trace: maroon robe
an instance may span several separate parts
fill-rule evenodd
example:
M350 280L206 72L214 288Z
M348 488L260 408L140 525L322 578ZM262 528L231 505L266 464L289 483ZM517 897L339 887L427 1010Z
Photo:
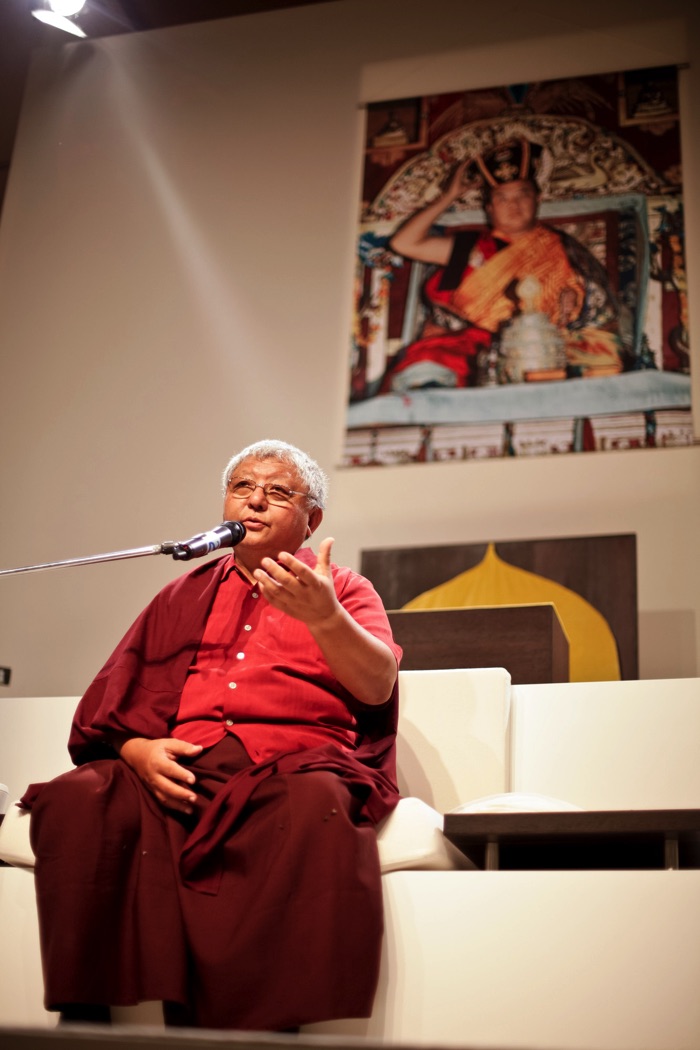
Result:
M369 1016L376 987L383 925L380 877L374 826L399 801L395 775L396 686L391 700L377 709L357 704L360 741L352 754L330 744L253 765L239 742L230 736L189 763L197 777L198 809L195 818L164 810L110 746L111 734L168 737L227 557L208 562L166 586L135 622L78 704L68 748L78 769L27 791L24 801L30 808L47 1009L75 1002L127 1005L154 998L186 1006L194 1023L213 1028L280 1029L334 1017Z

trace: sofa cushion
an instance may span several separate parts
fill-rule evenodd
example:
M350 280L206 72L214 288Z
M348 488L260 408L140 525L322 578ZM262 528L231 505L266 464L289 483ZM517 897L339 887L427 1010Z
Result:
M377 828L378 849L382 873L399 870L454 870L474 867L469 860L451 843L444 836L442 830L443 818L438 812L418 798L402 798L394 810ZM29 811L13 803L0 826L0 860L11 865L32 868L35 861L29 838Z
M458 805L448 812L455 814L470 814L540 812L580 811L581 807L564 800L535 793L521 792L505 792L483 797Z

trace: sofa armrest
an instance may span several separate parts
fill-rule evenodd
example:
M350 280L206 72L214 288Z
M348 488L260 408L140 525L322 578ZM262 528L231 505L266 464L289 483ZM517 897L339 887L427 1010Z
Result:
M377 827L377 843L382 874L400 870L458 870L476 867L443 835L443 816L420 799L412 797L401 798L393 811Z
M33 868L35 860L29 839L30 811L15 804L11 804L0 824L0 861L12 866Z

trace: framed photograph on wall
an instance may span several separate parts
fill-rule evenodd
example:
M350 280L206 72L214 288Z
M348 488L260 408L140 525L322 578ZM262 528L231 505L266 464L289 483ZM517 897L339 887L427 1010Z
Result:
M355 466L503 456L521 456L695 443L690 400L690 359L677 68L664 67L377 103L368 107L356 262L344 465Z

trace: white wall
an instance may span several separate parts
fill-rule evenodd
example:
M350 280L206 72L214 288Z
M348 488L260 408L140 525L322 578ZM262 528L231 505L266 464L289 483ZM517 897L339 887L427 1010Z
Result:
M220 521L219 472L232 450L263 436L279 436L307 448L331 474L333 500L321 533L336 536L335 559L357 567L361 548L629 531L638 533L641 675L649 678L696 675L700 645L700 565L696 550L700 504L700 448L371 469L338 469L344 424L355 227L359 201L362 101L676 62L695 63L686 76L690 97L700 98L700 36L690 0L589 2L582 10L553 0L493 7L454 0L349 0L63 46L37 55L29 85L0 227L0 503L3 568L182 539ZM0 664L13 667L13 695L80 693L142 604L182 567L163 556L0 578ZM699 315L692 292L700 267L700 117L686 105L684 156L691 291L691 344L700 347ZM695 348L694 398L698 414L700 369Z

